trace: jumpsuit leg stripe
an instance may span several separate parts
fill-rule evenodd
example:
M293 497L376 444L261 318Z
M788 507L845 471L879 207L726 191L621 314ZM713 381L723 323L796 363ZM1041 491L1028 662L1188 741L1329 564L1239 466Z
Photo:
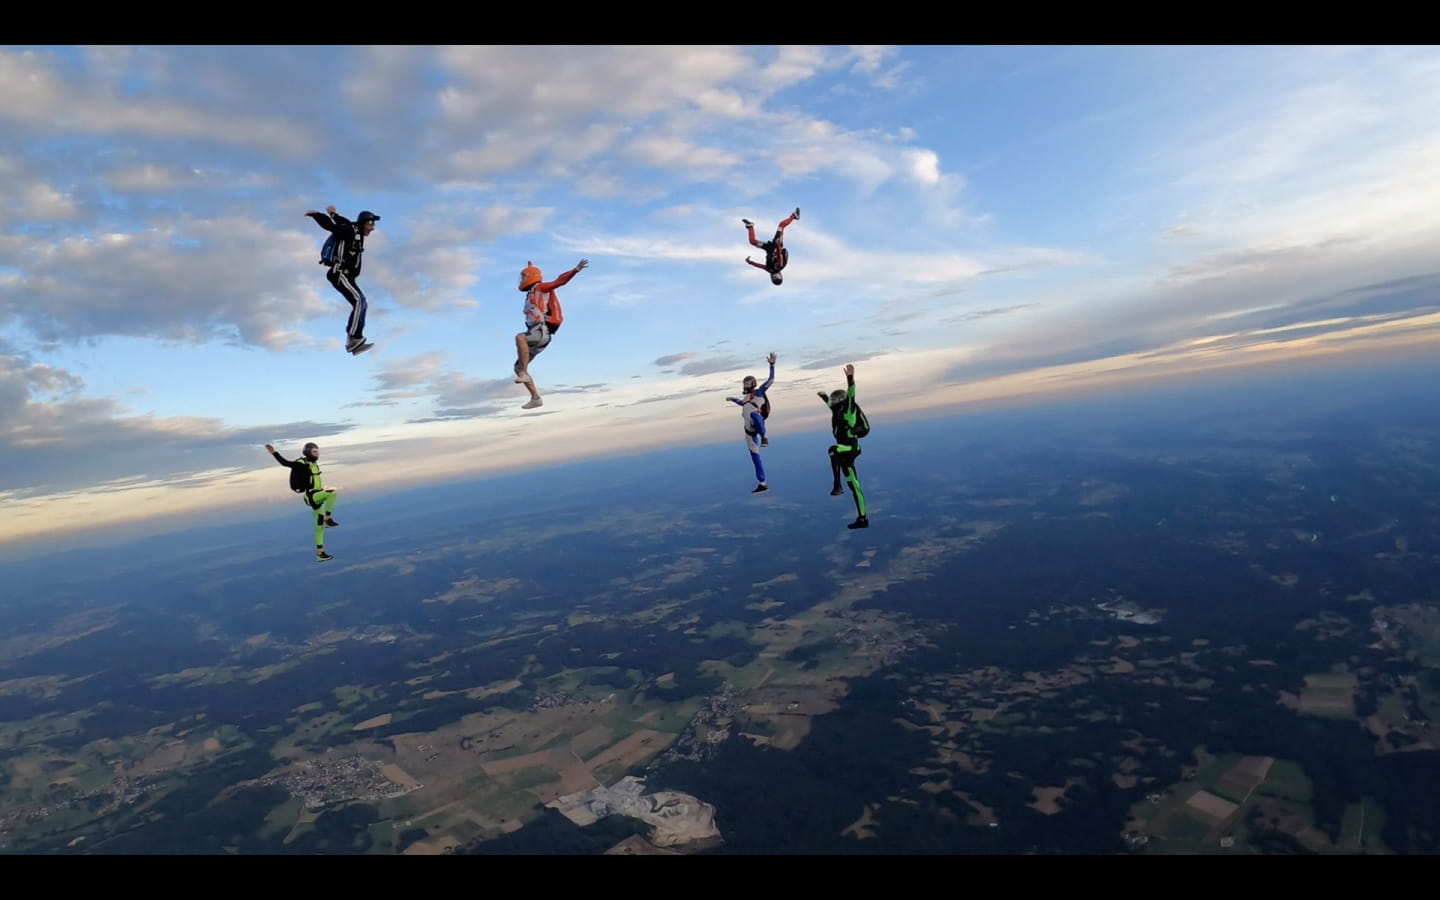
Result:
M842 474L851 491L857 510L857 515L862 516L866 515L864 497L854 464L859 452L857 448L844 445L835 445L830 448L830 454L835 487L839 487Z
M347 324L347 335L352 338L363 335L368 304L363 292L358 287L350 276L337 268L333 272L332 283L342 294L352 306L352 311Z

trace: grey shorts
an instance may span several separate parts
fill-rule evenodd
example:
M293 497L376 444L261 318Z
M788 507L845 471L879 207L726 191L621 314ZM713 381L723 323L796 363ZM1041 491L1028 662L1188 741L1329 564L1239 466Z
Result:
M551 334L545 322L541 322L527 327L525 334L525 339L528 346L529 352L532 357L544 350L549 344L551 340Z

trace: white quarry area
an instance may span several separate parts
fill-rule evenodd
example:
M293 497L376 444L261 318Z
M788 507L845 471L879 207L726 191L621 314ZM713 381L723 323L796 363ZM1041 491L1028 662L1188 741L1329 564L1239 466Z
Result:
M652 826L651 842L658 847L673 847L702 842L719 842L720 833L714 822L715 807L688 794L669 791L646 792L643 777L627 776L610 787L599 786L582 792L560 796L546 805L564 815L576 824L583 827L610 815L623 815L639 819Z

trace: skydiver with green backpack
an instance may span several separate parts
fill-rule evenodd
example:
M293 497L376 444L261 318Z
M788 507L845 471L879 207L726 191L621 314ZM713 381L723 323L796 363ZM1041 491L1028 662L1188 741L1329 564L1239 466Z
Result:
M869 434L868 420L855 400L854 366L848 363L844 368L847 380L847 389L833 391L828 395L817 391L819 397L830 408L832 416L832 430L836 443L828 448L834 481L831 496L842 495L842 474L852 493L857 511L857 519L846 527L852 529L869 528L864 497L854 465L861 451L858 439Z
M319 448L313 441L304 445L302 457L289 461L279 454L271 444L266 444L264 448L273 455L279 464L290 469L290 486L293 491L303 495L304 502L315 513L315 530L316 562L324 562L334 558L324 550L324 528L339 526L330 514L336 500L336 489L324 489L321 479L321 470L318 464Z

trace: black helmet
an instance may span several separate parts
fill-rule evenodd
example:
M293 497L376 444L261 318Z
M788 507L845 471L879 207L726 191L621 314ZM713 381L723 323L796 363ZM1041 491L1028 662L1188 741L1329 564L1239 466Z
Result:
M381 217L368 210L362 210L357 217L357 223L362 224L368 221L379 221Z
M847 395L847 391L843 389L837 389L832 391L829 397L829 405L832 407L839 405L845 401Z
M318 444L311 442L307 442L303 448L303 456L309 457L312 450L318 451L319 449Z
M747 392L755 390L757 382L754 376L750 376L746 375L742 381L742 389Z

